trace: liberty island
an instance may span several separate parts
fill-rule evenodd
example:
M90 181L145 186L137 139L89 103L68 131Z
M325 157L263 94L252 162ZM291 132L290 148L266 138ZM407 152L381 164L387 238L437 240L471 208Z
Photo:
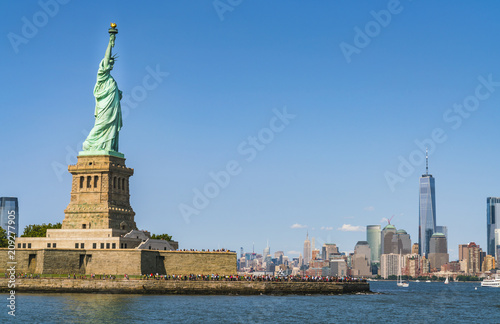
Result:
M93 292L179 294L341 294L369 291L369 284L362 280L352 280L346 277L256 276L237 276L236 253L222 249L216 251L179 250L179 242L154 238L146 231L138 229L135 220L135 213L130 204L130 178L134 173L134 169L127 167L124 154L119 151L119 134L123 125L120 101L123 95L111 73L116 62L116 56L112 54L118 32L115 24L111 24L109 40L104 57L100 62L93 93L95 98L94 125L84 143L76 164L67 167L72 176L71 198L67 207L61 229L48 229L45 237L16 237L15 271L7 278L0 278L0 290L7 290L11 278L15 278L15 288L21 292ZM8 256L7 251L0 251L0 262L7 264ZM139 280L140 275L153 280ZM123 279L115 280L117 275L123 275ZM46 275L57 275L53 279ZM68 273L68 278L60 277ZM110 280L95 280L102 278Z
M127 167L124 154L119 152L119 133L123 125L120 101L123 96L110 72L113 70L117 58L112 53L118 32L116 24L112 23L109 29L109 39L104 57L100 62L93 93L95 98L94 126L83 144L83 149L79 154L77 164L67 167L72 176L71 196L65 214L61 229L48 229L45 237L18 237L15 241L15 273L46 274L61 274L90 275L95 273L139 275L147 273L162 275L169 273L185 274L194 273L229 275L236 274L236 254L228 251L181 251L177 241L153 238L148 231L138 229L135 220L135 213L130 203L130 178L134 173L134 169ZM7 265L8 258L7 250L0 252L0 261Z

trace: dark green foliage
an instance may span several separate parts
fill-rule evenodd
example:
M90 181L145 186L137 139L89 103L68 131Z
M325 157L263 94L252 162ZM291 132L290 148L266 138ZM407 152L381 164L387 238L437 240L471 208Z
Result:
M47 229L60 229L63 225L60 223L53 224L49 223L49 224L42 223L41 225L35 224L26 226L23 233L20 237L46 237L46 233Z
M8 247L8 245L7 232L1 226L0 229L0 248L4 248Z
M153 234L151 237L151 239L162 239L168 241L172 241L172 236L171 236L167 234L157 234L159 235Z

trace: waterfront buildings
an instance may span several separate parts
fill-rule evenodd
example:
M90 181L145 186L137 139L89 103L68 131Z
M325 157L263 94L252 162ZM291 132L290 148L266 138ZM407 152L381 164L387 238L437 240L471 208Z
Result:
M430 245L429 247L430 240L436 229L436 212L435 189L435 180L433 176L428 173L428 156L426 151L426 173L420 177L419 184L419 255L428 257Z
M494 257L490 255L486 255L483 261L482 266L482 271L484 272L489 271L493 269L495 269L496 266Z
M0 225L8 234L10 225L10 232L15 232L16 237L20 236L19 235L19 218L18 197L0 197ZM12 222L9 225L9 220Z
M381 277L387 280L389 276L394 275L398 275L399 272L402 265L401 264L401 259L399 254L389 253L391 254L382 254L381 257L381 265L380 263L381 269Z
M348 270L347 265L345 260L341 258L336 259L330 260L329 274L327 275L334 276L345 276L348 274Z
M457 273L461 271L460 262L458 261L451 261L441 266L441 272L452 272Z
M333 255L338 255L339 253L339 251L336 245L337 244L329 243L325 243L322 247L322 259L325 260L329 260L331 259Z
M276 251L274 254L274 258L276 259L275 263L277 264L275 265L279 265L283 264L288 263L288 257L285 256L283 251Z
M402 272L403 275L407 275L416 278L420 275L420 266L421 260L420 256L417 251L417 253L413 253L405 256L405 264L406 264L403 271Z
M306 271L306 275L311 276L327 276L329 272L330 261L318 260L311 260L310 264L309 262L309 267Z
M459 256L459 260L464 260L468 254L468 244L459 244L458 249Z
M411 254L418 254L419 252L419 247L418 243L414 243L412 246Z
M314 260L321 259L321 255L319 250L317 249L313 249L312 252L311 260Z
M488 197L487 200L487 251L486 251L488 255L495 256L498 260L498 255L496 255L497 245L500 244L495 242L495 230L500 228L497 224L496 209L500 209L500 198L494 197Z
M461 271L463 271L467 274L474 275L481 272L481 266L485 256L485 254L482 250L479 245L474 242L470 242L469 244L465 245L463 244L459 245L459 254L461 267Z
M495 257L497 261L497 268L500 268L500 228L497 228L495 231Z
M426 275L430 273L430 263L428 259L424 256L421 256L420 261L420 275Z

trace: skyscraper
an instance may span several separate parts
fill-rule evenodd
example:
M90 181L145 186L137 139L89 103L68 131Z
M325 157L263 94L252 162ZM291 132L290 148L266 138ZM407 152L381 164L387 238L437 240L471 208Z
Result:
M396 236L396 228L394 225L388 224L381 232L381 255L386 254L395 253L395 251L397 248L397 244L395 250L394 246L393 239L395 234Z
M337 246L336 248L336 244L330 243L324 243L322 247L322 259L325 260L330 260L331 255L334 254L338 254L339 252Z
M0 197L0 225L8 234L10 225L10 232L15 232L17 238L19 235L19 217L18 202L18 198L14 197ZM13 221L9 226L9 220ZM14 228L14 230L11 229Z
M449 262L449 255L447 249L447 240L445 234L441 233L434 233L431 238L429 245L429 260L431 268L435 268L440 270L441 266Z
M474 242L470 242L468 245L467 267L467 269L466 273L473 274L479 273L481 270L482 261L481 258L481 254L482 250L479 245L475 244Z
M500 268L500 228L496 228L498 229L495 229L495 258L497 261L497 268Z
M304 242L304 252L303 261L304 265L308 265L310 260L311 260L311 244L308 237L308 232L306 238L306 239Z
M459 250L459 260L466 260L468 256L468 244L459 244L458 248Z
M379 225L368 225L367 228L367 241L370 247L371 251L371 262L379 264L380 263L381 235L381 226Z
M371 250L369 245L367 241L358 241L355 247L354 254L352 258L352 275L356 277L364 277L371 276Z
M436 230L436 213L435 190L435 179L428 172L428 155L426 150L426 173L420 177L419 184L420 182L419 191L419 255L427 257L429 252L429 245L430 239Z
M436 225L435 231L436 233L440 233L444 234L447 240L448 240L448 231L447 226L440 226Z
M411 239L409 234L403 229L400 229L396 231L396 235L393 236L393 246L394 252L392 253L405 254L410 254L411 252Z
M500 198L492 197L488 197L487 200L487 254L490 255L495 256L496 251L495 238L495 231L498 227L496 220L496 209L500 209Z
M270 253L269 240L268 239L267 244L266 248L263 251L263 257L265 260L267 256L271 254Z

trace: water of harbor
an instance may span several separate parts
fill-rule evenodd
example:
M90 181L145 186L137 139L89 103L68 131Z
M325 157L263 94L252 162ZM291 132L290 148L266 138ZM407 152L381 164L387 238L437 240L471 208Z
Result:
M301 296L296 295L282 296L180 296L146 295L92 294L19 294L16 298L16 322L35 323L149 323L164 322L187 323L379 323L500 323L500 288L482 288L479 283L439 283L411 282L409 288L396 287L396 282L370 282L372 294L338 295L323 296L319 295ZM6 294L2 294L5 306L1 308L0 323L14 322L8 314Z

